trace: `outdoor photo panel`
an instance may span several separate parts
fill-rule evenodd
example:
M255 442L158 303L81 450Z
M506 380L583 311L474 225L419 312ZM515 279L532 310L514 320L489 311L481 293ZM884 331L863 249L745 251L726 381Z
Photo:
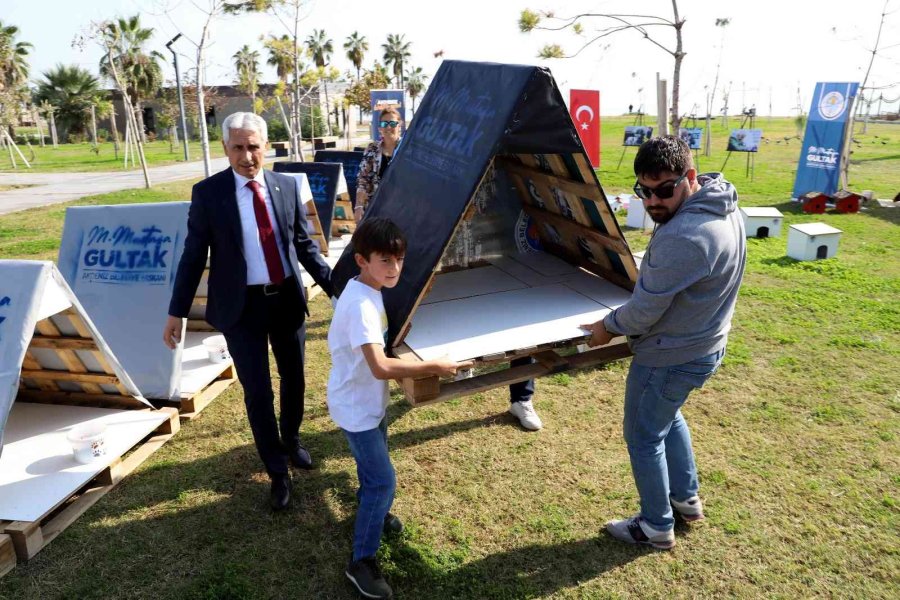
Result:
M481 266L521 252L555 254L572 265L583 266L630 290L637 275L634 262L589 162L565 104L548 69L527 66L447 61L441 66L383 180L366 218L386 217L396 222L408 237L407 259L398 286L382 291L389 322L389 340L392 346L402 341L409 321L433 280L435 270L445 272ZM342 256L332 277L338 293L357 271L350 246Z
M330 240L333 219L335 211L336 192L338 185L338 179L341 175L341 167L340 163L274 162L273 167L274 172L291 173L301 173L305 174L313 196L318 217L326 242Z
M347 190L349 194L351 202L355 208L358 174L361 161L362 161L364 152L360 151L317 150L314 159L316 163L328 163L335 162L343 164L343 171L347 186Z
M703 131L702 128L679 128L679 135L688 145L691 150L698 150L701 148Z
M639 146L652 137L653 127L647 126L626 126L624 135L623 144L625 146Z
M758 152L762 134L762 129L737 129L732 131L729 137L728 142L727 150L734 152Z

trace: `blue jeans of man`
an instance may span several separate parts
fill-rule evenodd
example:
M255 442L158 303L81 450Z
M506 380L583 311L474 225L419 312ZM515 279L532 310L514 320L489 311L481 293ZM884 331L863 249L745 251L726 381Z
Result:
M682 364L666 367L648 367L632 362L626 383L623 430L629 453L633 474L640 498L642 518L653 528L660 531L668 531L674 527L674 516L669 500L684 501L698 493L699 484L689 428L680 410L691 391L701 387L717 369L724 355L724 350Z
M359 484L357 495L359 501L354 530L353 549L353 561L367 557L374 557L380 545L385 518L393 502L396 486L395 472L390 460L387 441L387 421L385 416L377 428L359 432L343 431L348 440L351 452L356 461Z

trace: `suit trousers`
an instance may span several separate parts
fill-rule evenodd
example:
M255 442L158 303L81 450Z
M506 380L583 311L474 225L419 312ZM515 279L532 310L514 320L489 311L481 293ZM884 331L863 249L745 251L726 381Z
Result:
M305 329L303 306L293 279L289 278L280 286L278 294L266 295L261 286L248 286L244 309L236 325L223 333L236 368L238 378L243 388L246 411L257 449L269 476L288 475L288 450L299 443L299 429L303 418L305 386L304 369ZM276 421L269 358L269 342L272 349L280 379L280 418Z

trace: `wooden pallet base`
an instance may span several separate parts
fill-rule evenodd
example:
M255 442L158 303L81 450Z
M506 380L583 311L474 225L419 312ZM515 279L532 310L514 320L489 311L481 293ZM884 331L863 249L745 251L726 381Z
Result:
M443 381L435 376L416 379L409 378L401 380L400 384L410 404L416 407L441 402L457 397L466 396L523 381L557 373L600 365L631 356L631 351L624 341L607 346L568 356L563 356L552 350L546 350L531 354L537 362L496 371L457 381Z
M193 394L182 394L181 401L178 407L181 420L191 420L195 418L216 398L237 381L234 363L228 365L216 379L211 382L202 390Z
M0 577L11 571L17 565L17 558L12 539L8 534L0 534Z
M134 447L130 453L120 458L97 475L87 484L77 491L63 504L37 521L0 521L0 532L9 537L19 560L24 561L31 559L124 478L133 471L179 431L180 423L177 410L170 408L162 408L168 417L156 430ZM3 544L4 535L0 535L0 575L3 571L5 551Z

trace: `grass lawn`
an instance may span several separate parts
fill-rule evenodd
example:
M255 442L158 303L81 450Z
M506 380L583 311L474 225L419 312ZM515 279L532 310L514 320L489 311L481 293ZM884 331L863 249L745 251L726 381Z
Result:
M61 144L56 149L49 145L42 147L32 144L31 149L24 145L18 146L33 168L25 168L20 159L16 155L17 169L13 169L7 152L0 153L0 173L5 172L27 173L32 172L72 172L119 171L124 170L124 145L120 144L119 154L117 159L112 142L99 144L99 151L95 152L91 143ZM145 144L144 151L149 167L183 162L183 145L176 144L172 152L168 141L158 140ZM189 157L193 162L201 159L200 142L190 142L189 147ZM212 158L224 156L220 141L210 141L210 153ZM140 169L140 163L138 159L134 168L129 160L129 169Z
M619 544L602 533L604 521L636 512L637 498L620 432L627 360L599 369L540 379L535 402L546 428L539 433L524 433L507 413L508 395L503 389L413 410L394 392L390 408L392 457L399 477L394 511L405 521L406 531L382 544L383 565L399 598L805 598L810 597L895 598L900 597L900 234L900 209L872 209L853 215L804 215L789 200L800 143L775 144L773 140L796 134L791 120L758 121L772 142L761 147L752 183L744 174L744 155L731 156L727 176L737 185L743 205L778 206L785 214L784 237L789 224L822 221L844 230L836 258L803 264L784 257L787 237L749 241L747 270L724 366L705 388L693 394L683 410L692 428L708 520L694 527L677 527L678 546L667 554ZM305 442L320 465L317 471L295 474L295 507L275 516L266 507L268 485L247 426L240 388L235 386L26 565L0 579L0 598L355 598L342 575L350 551L357 479L345 440L326 414L325 387L329 365L326 338L332 306L321 296L312 301L308 325ZM900 127L870 126L854 156L850 185L890 199L900 187ZM65 208L53 207L0 216L0 258L53 258L58 245ZM609 194L630 190L632 149L616 172L625 118L606 119L601 180ZM187 199L189 183L84 199L78 205ZM701 157L701 170L719 170L726 154ZM625 231L634 251L645 248L649 234ZM725 147L725 130L718 132L714 146Z

